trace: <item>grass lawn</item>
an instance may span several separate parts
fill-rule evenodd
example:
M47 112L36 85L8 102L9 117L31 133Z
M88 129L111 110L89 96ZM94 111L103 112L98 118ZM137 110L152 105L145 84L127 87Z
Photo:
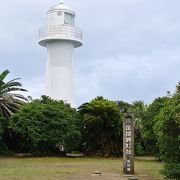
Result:
M119 179L120 180L127 180L128 178L123 175L122 170L122 166L123 162L122 159L112 158L113 159L97 158L4 158L0 157L0 180L60 180L115 180ZM135 161L135 175L141 180L159 180L163 179L159 172L162 168L162 163L156 161L151 159L141 158L137 158ZM96 171L102 172L102 176L96 176L92 174Z

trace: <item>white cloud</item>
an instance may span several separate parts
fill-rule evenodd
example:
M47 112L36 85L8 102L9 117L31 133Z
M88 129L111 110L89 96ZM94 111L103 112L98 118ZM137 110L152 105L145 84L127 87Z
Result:
M159 52L155 54L147 55L130 55L114 57L103 59L99 59L93 60L83 66L85 73L81 73L82 66L77 68L77 94L79 101L78 103L80 104L89 100L99 95L102 95L108 98L116 100L125 100L131 102L137 100L143 100L147 103L151 101L154 98L165 95L167 91L173 89L173 88L179 80L180 74L179 68L180 60L179 56L178 56L180 48L176 50L170 50ZM91 69L91 71L85 71L87 70Z
M84 43L84 47L75 50L76 78L76 89L78 104L85 102L99 95L112 99L121 99L131 101L141 99L149 102L155 97L164 95L167 91L172 89L180 79L180 73L179 69L180 65L180 13L179 9L180 5L180 0L113 0L109 1L99 0L83 1L85 0L65 0L66 4L71 6L77 10L76 24L83 29ZM59 2L58 0L45 1L41 0L36 1L34 0L29 1L19 0L14 1L10 0L1 2L0 11L0 21L1 25L0 32L0 38L1 42L0 47L0 70L9 69L11 73L9 78L21 77L24 85L29 91L32 96L37 97L43 94L43 88L46 64L46 50L38 46L38 29L46 24L46 13L49 8Z

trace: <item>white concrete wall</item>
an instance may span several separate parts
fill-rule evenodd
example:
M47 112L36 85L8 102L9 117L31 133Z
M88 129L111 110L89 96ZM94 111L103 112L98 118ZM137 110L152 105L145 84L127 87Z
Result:
M58 26L56 25L63 25L64 23L64 12L60 11L56 11L48 13L48 25L49 27L54 25Z
M75 107L75 96L74 92L75 92L73 80L73 56L72 58L74 46L73 42L60 40L54 40L50 41L49 41L47 46L48 54L47 70L46 75L46 79L45 94L50 97L54 99L67 101L67 102L71 104L72 107Z

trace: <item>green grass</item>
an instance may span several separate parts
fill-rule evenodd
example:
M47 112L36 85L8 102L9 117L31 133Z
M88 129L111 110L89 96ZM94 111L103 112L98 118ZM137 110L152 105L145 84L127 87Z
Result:
M0 158L0 180L54 180L58 179L63 180L70 179L74 180L78 176L79 176L78 180L85 178L80 178L80 175L85 175L87 180L92 178L91 174L95 171L99 171L108 174L112 173L123 176L122 169L123 160L121 159L112 158L114 159L95 158ZM143 179L152 179L152 180L156 179L158 180L163 179L159 172L162 168L162 163L149 159L142 159L135 159L135 169L136 175L148 175L148 178ZM113 178L109 178L110 180Z

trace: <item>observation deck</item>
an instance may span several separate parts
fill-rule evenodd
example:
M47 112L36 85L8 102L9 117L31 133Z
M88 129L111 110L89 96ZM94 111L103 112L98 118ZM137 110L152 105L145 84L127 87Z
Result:
M66 40L70 41L74 43L74 47L77 48L81 46L82 46L82 31L80 29L73 26L67 25L54 25L52 26L48 26L44 27L39 30L39 44L42 46L47 47L47 43L50 41L55 40Z

